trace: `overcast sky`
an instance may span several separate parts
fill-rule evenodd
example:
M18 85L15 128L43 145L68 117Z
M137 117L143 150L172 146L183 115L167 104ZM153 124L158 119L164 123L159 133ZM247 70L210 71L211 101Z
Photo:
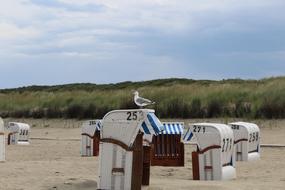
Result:
M85 82L98 83L109 83L127 81L136 81L163 78L178 77L198 79L249 78L254 79L285 75L285 0L279 0L0 0L0 88L8 88L31 85L46 85Z

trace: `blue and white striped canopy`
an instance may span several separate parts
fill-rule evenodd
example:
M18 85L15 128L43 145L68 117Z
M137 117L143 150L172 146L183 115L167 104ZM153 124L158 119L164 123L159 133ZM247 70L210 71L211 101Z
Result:
M184 131L184 125L183 123L169 122L163 122L163 131L159 134L175 134L182 135Z
M143 132L146 134L150 135L152 134L157 135L161 132L162 128L161 126L163 125L161 123L154 113L148 113L147 116L147 120L143 122L141 127Z
M183 137L183 141L191 141L191 140L193 136L193 134L191 130L189 128Z
M96 120L96 131L100 131L102 128L102 120Z

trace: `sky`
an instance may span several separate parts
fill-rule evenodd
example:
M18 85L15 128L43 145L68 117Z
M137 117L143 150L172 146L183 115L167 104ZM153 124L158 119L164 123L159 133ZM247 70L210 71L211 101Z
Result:
M11 88L32 85L51 85L71 83L115 83L125 81L136 81L175 77L179 78L206 79L217 80L231 78L254 79L285 75L285 0L145 0L4 0L0 0L0 88Z

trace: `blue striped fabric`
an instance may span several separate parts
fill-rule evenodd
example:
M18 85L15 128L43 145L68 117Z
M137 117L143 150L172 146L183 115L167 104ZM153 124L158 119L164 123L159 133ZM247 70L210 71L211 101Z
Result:
M147 116L147 120L144 121L141 126L141 131L145 133L143 134L154 135L158 135L162 130L162 125L161 123L154 113L148 113Z
M96 120L96 130L99 131L102 129L102 120Z
M165 123L167 122L163 123L163 132L162 130L161 134L178 134L182 135L184 131L184 128L183 123Z
M191 141L192 137L193 137L193 133L192 132L190 129L188 129L183 138L183 141Z
M147 116L149 123L150 123L153 130L156 136L157 135L158 135L162 129L161 128L162 123L161 125L161 123L158 119L154 113L148 113Z
M144 134L146 134L150 135L151 133L147 126L145 122L142 123L142 127Z

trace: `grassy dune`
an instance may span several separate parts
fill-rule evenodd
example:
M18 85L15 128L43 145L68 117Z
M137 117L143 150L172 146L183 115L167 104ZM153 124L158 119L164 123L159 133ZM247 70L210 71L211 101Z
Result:
M101 85L91 84L75 84L52 86L33 86L14 89L4 89L0 90L0 113L2 117L46 118L100 118L107 112L114 109L135 108L132 97L132 90L136 89L140 92L141 96L148 98L156 102L153 106L160 118L202 118L225 117L269 118L285 118L285 77L278 77L259 80L245 80L235 79L218 81L179 79L166 79L138 82L126 82L114 84Z

